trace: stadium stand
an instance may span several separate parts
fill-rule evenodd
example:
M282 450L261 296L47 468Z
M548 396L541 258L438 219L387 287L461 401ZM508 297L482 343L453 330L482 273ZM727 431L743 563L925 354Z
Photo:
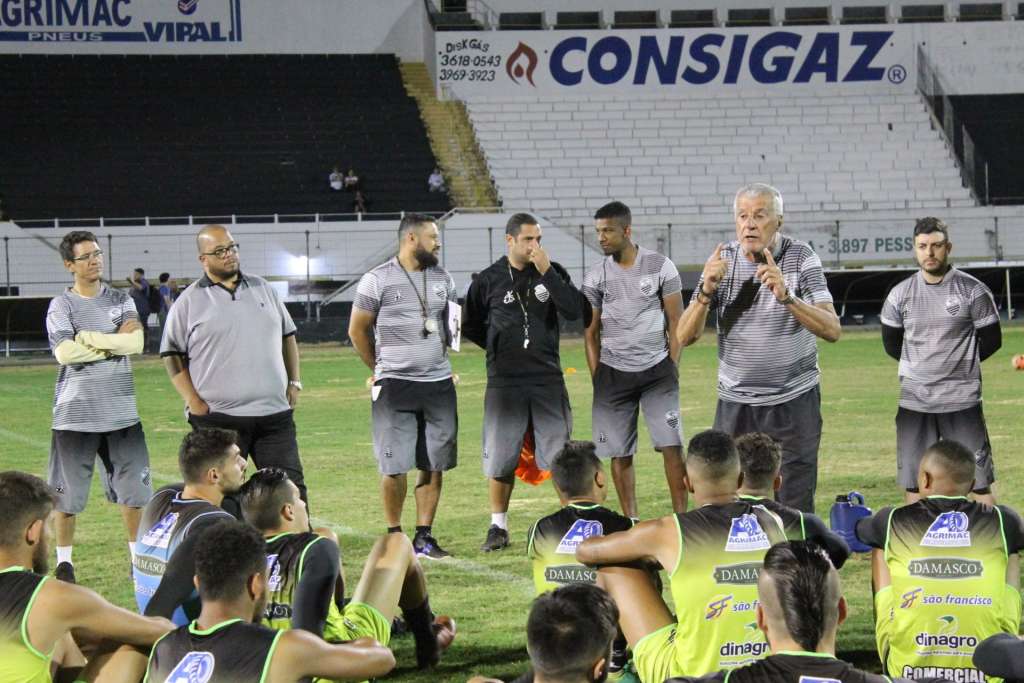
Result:
M950 97L954 109L990 166L988 175L990 199L993 204L1024 204L1024 172L1019 163L1020 150L1024 148L1024 95L994 95L986 96Z
M152 216L352 213L350 193L330 193L326 177L335 164L358 169L373 213L409 210L444 212L450 207L446 195L427 192L426 179L436 164L415 101L405 93L395 56L383 54L354 55L124 56L0 55L5 105L0 108L4 170L1 188L6 210L15 219Z
M553 97L528 100L471 99L466 104L505 205L530 205L552 218L586 217L598 201L611 195L632 206L635 215L691 215L720 210L723 198L754 176L787 188L787 206L826 211L975 206L939 130L934 130L927 106L917 94L794 96L779 103L740 97L635 98L593 97L573 100Z

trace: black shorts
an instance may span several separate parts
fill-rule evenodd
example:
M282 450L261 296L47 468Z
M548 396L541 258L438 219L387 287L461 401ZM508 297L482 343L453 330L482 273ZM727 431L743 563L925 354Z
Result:
M141 421L132 426L109 432L99 433L53 430L48 470L48 480L58 496L56 509L67 514L78 514L85 509L96 459L98 456L104 468L103 484L107 499L111 502L135 508L145 507L152 496L149 456Z
M974 407L949 413L923 413L900 407L895 417L897 437L897 477L899 485L906 490L916 490L918 470L923 453L931 445L940 440L958 441L974 454L976 463L974 490L987 489L995 480L992 452L981 404Z
M682 445L682 431L679 402L678 369L668 356L648 369L637 372L625 372L600 363L593 377L592 431L597 453L601 458L633 456L637 448L639 411L642 407L646 425L655 450Z

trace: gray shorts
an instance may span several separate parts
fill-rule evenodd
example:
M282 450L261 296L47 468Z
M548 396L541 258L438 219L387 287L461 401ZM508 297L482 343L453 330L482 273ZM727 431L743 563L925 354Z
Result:
M444 471L454 468L457 463L457 438L458 426L456 393L452 379L424 382L386 378L375 382L381 391L372 403L373 440L380 473L386 475L404 474L414 469L426 471Z
M929 446L940 440L958 441L975 455L976 465L974 490L979 491L988 488L995 480L992 452L981 404L975 407L948 413L923 413L900 407L895 417L897 437L897 479L900 486L906 490L917 490L917 474L922 455Z
M52 430L51 449L48 468L48 481L57 494L56 510L69 514L80 514L86 507L97 455L104 467L103 483L106 496L110 502L135 508L145 507L152 496L149 456L141 421L131 426L106 433L95 433L60 430Z
M682 445L682 434L679 402L678 369L668 356L649 369L637 372L622 371L600 363L593 377L592 431L597 453L600 458L631 456L635 454L637 447L639 411L642 407L645 422L655 450Z
M570 438L572 427L572 414L565 386L560 380L550 384L507 387L488 387L485 391L482 464L484 474L491 478L504 478L514 474L522 448L524 436L528 427L532 423L536 452L536 463L542 469L549 469L552 460Z
M780 404L770 405L751 405L732 402L719 399L713 428L731 434L734 438L753 431L766 433L781 444L783 453L781 465L782 485L776 496L778 502L805 512L814 512L814 498L817 483L818 455L822 430L822 419L820 409L820 387L817 385L808 391Z

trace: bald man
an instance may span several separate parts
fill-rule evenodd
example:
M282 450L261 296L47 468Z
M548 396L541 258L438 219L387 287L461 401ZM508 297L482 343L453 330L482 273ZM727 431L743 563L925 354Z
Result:
M276 292L265 279L240 271L240 247L227 229L219 225L207 225L197 235L198 258L205 274L190 285L169 310L160 351L173 385L185 403L192 428L219 427L236 431L242 457L251 457L258 468L275 467L284 470L299 489L304 502L307 498L292 412L302 389L295 324Z

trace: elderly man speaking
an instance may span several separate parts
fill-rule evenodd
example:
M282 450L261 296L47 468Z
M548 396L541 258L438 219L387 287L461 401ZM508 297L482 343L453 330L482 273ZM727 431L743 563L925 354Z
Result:
M782 234L783 200L779 191L770 185L755 183L740 188L733 201L737 240L718 245L706 263L697 287L675 330L680 343L686 347L701 338L710 309L716 312L718 339L718 398L714 428L736 436L757 431L769 434L783 445L782 485L777 495L780 503L813 513L821 429L820 396L816 336L834 343L842 332L823 273L821 261L808 244Z

